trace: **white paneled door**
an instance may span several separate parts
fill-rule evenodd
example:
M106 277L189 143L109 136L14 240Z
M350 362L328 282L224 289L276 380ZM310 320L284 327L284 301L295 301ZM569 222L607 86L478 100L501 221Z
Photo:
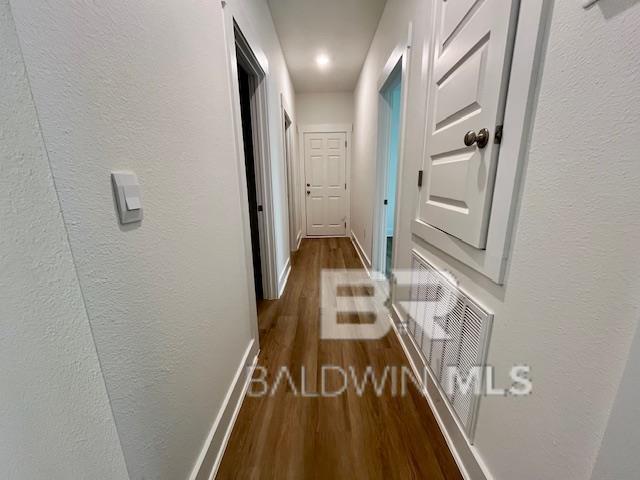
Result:
M515 0L437 0L434 62L430 82L430 111L427 135L425 164L426 184L422 189L419 215L421 220L479 249L485 248L500 137L496 135L502 123L519 1Z
M307 235L312 236L344 236L346 232L347 205L346 198L346 133L304 133L305 168L305 180Z

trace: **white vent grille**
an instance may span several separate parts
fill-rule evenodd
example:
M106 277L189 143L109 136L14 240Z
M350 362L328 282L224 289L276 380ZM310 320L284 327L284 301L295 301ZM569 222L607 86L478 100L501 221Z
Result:
M453 368L466 379L474 367L484 367L491 325L493 316L480 307L447 278L414 251L412 265L413 269L408 330L416 345L421 351L434 379L438 382L453 411L462 425L469 441L473 443L473 438L479 401L474 383L465 391L454 381L451 373ZM484 368L482 368L478 381L481 388L484 384Z

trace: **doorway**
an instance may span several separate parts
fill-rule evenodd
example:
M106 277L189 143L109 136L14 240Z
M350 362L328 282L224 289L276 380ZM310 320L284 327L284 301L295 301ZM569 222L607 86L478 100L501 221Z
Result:
M374 269L391 279L393 264L394 241L396 237L396 227L398 184L401 149L401 142L403 99L403 57L400 57L392 67L380 89L380 109L378 133L379 137L378 176L377 180L379 205L376 212L376 235L374 239Z
M245 248L247 259L248 287L251 288L251 278L257 300L278 298L276 259L273 222L274 217L272 195L271 168L268 140L268 121L266 79L265 71L238 25L234 22L233 38L234 42L230 52L234 74L231 80L238 93L234 107L235 124L239 167L241 174L245 222Z
M257 301L264 299L264 291L262 269L261 244L260 237L259 214L264 207L258 202L258 185L256 179L256 166L253 141L254 135L251 113L251 95L250 74L239 62L237 66L243 144L248 203L249 209L249 218L251 237L252 261L254 273L254 286Z
M297 204L298 193L297 170L292 155L293 148L292 145L292 129L293 124L290 116L284 105L284 99L281 99L282 106L283 128L284 137L283 140L283 145L287 178L287 198L288 204L289 234L290 252L297 251L299 226L298 219L299 218Z
M376 175L376 187L373 229L373 250L372 267L374 271L392 280L395 241L397 235L398 197L399 184L402 161L402 128L404 112L404 88L406 73L406 55L403 47L399 45L388 60L378 84L378 149Z
M399 147L401 114L401 75L399 70L398 73L389 87L387 95L390 112L389 145L385 201L385 233L386 237L383 243L385 248L385 268L384 272L387 276L391 275L392 261L393 244L395 233L396 202L398 174L398 163L400 151Z

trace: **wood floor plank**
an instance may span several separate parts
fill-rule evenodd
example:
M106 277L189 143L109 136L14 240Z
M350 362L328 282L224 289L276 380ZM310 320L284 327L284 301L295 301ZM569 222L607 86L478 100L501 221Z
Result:
M361 396L351 380L343 394L330 398L301 396L302 388L308 395L322 390L322 366L334 366L353 371L360 382L368 366L381 379L386 367L395 367L399 373L408 364L401 347L393 332L376 341L320 340L320 273L323 268L363 269L359 258L348 238L305 239L292 259L292 269L287 287L280 301L261 302L258 309L261 351L257 365L267 370L268 385L272 386L281 368L285 367L291 375L289 382L283 379L272 395L245 398L217 474L217 479L398 479L458 480L462 478L425 398L410 382L406 395L393 394L389 382L381 395L367 387ZM337 391L344 382L338 371L327 371L325 387L327 391ZM353 295L363 292L354 290Z

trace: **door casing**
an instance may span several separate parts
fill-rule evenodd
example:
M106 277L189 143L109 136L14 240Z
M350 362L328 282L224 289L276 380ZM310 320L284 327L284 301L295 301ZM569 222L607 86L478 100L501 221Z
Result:
M402 189L402 175L404 160L404 144L406 120L409 55L413 24L409 23L407 41L399 43L389 57L379 77L378 84L379 99L378 106L378 136L376 170L376 180L374 204L372 264L372 270L383 275L386 262L386 237L385 228L386 208L384 204L389 162L389 146L391 111L385 98L387 88L396 75L400 75L401 89L401 104L397 169L398 173L397 180L394 222L394 232L398 231L399 212ZM393 241L392 266L395 265L396 253L398 246L398 241Z
M244 169L244 148L242 140L242 125L237 74L237 64L239 63L251 74L250 85L255 93L251 102L254 153L258 199L263 208L259 216L260 246L262 266L263 292L265 299L278 299L278 285L276 261L271 163L269 143L268 101L267 80L268 65L263 65L259 59L265 57L256 45L251 45L234 18L230 15L225 17L225 32L231 76L230 80L232 100L237 162L240 181L245 251L250 298L255 298L252 258L251 234L249 222L249 208L247 194L247 181ZM256 326L252 324L253 336L257 337L257 311L255 312ZM250 317L254 317L253 309Z

